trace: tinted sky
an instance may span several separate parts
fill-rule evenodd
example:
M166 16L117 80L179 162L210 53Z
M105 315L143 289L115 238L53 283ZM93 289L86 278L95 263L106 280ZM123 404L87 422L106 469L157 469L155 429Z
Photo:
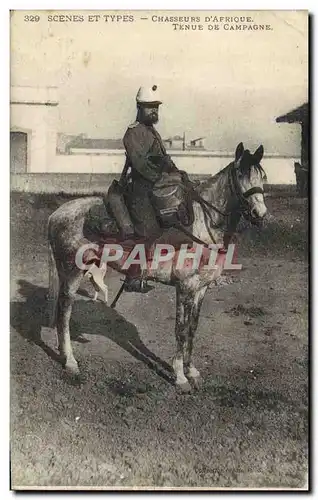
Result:
M134 22L108 22L88 23L87 18L89 11L41 11L39 22L24 22L23 17L31 12L14 12L11 27L11 85L58 85L60 98L58 131L70 133L86 133L92 137L122 137L128 124L135 118L135 95L140 85L157 84L163 101L158 129L164 138L185 132L188 139L205 136L208 149L233 151L240 140L252 149L263 142L267 153L298 154L300 147L300 126L276 123L274 118L307 101L307 15L305 11L291 12L280 11L238 12L196 11L184 12L125 12L134 16ZM208 31L208 23L204 23L205 16L236 16L250 16L257 25L270 25L272 29L267 31L230 31L224 29L224 22L217 22L221 29ZM175 31L171 23L151 22L152 15L175 16L199 16L203 29L199 31ZM85 22L47 22L48 14L76 14L85 16ZM92 14L110 14L93 10ZM144 15L148 20L140 20ZM119 11L112 14L125 14Z

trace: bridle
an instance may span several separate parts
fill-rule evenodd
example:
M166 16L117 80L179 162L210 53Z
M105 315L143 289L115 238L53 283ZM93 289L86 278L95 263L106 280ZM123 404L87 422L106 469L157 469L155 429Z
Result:
M210 226L216 229L221 227L221 225L214 222L214 218L212 210L225 218L227 223L228 218L235 212L238 214L243 215L247 220L251 220L253 218L250 205L248 201L249 197L255 194L264 194L264 190L259 186L253 187L244 192L243 192L237 176L237 169L234 162L229 165L228 177L231 194L237 199L232 210L228 212L224 212L210 202L206 200L198 193L194 187L192 189L192 200L199 203L203 211L206 227L211 238L215 244L214 236L210 230ZM187 230L183 227L182 230L196 242L207 246L207 243L194 236L191 232Z
M237 204L238 208L237 211L241 213L244 217L250 219L252 218L251 209L248 199L251 196L255 194L264 194L264 190L260 186L256 186L251 188L244 192L243 192L240 184L238 180L237 169L234 163L229 167L229 182L231 191L236 197L238 202Z
M234 211L248 217L251 217L251 208L247 198L255 194L264 194L264 190L260 186L256 186L251 188L244 192L243 192L237 176L237 170L233 162L229 167L229 183L231 194L235 196L236 200L234 207L231 211L227 212L223 212L217 207L208 201L203 198L200 194L195 191L193 199L199 203L205 211L205 207L212 209L220 215L224 217L229 217ZM211 219L213 217L209 214Z

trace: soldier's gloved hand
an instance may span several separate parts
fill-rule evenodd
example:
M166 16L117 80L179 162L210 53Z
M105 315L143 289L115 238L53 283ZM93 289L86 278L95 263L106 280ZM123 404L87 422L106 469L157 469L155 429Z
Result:
M169 155L152 155L148 157L154 164L160 168L162 172L171 173L169 172L174 172L178 171L178 170L174 163Z
M149 155L148 157L150 161L160 168L162 170L163 170L165 161L165 157L162 155Z
M166 155L168 156L164 157L163 167L163 171L167 172L168 173L177 172L178 170L176 166L172 160L170 156Z

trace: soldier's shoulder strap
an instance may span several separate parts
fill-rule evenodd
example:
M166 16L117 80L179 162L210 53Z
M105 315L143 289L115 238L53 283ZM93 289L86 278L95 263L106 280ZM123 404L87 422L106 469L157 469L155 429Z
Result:
M128 126L128 129L132 129L138 127L136 126L140 125L140 122L136 121L134 122Z

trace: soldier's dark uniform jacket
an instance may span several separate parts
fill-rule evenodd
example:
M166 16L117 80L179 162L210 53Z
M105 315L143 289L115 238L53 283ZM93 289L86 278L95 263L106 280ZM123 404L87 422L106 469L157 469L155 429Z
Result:
M148 126L137 121L128 127L123 140L126 151L132 167L132 176L133 180L145 180L149 182L149 185L153 185L161 176L164 169L170 168L176 168L170 157L166 151L160 136L153 126Z
M137 121L129 126L123 139L124 144L131 169L132 189L130 207L131 215L134 221L137 234L142 237L151 239L160 234L160 229L157 222L155 213L149 197L152 188L155 182L161 178L163 171L172 171L177 169L172 160L166 151L159 134L153 127Z

